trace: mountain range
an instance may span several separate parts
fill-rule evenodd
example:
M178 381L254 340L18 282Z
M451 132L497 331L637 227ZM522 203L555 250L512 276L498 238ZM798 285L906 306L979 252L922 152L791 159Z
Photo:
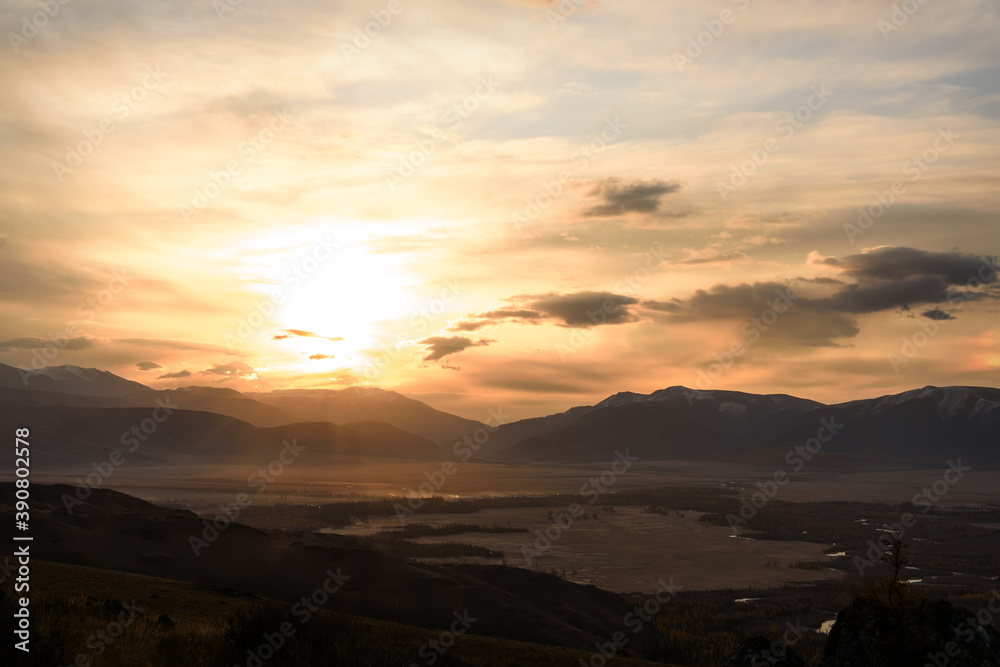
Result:
M761 395L725 390L700 391L676 386L645 394L621 391L591 406L578 406L561 413L509 423L497 428L479 454L485 460L501 462L608 462L622 449L642 460L702 460L777 465L795 448L822 441L816 468L872 468L937 467L958 456L968 465L1000 466L1000 390L986 387L926 387L897 394L830 405L782 394ZM157 405L173 405L175 412L137 447L133 462L154 464L243 463L277 451L285 440L304 442L317 463L353 458L436 460L452 457L449 444L483 426L478 422L449 414L395 392L372 388L333 390L283 390L266 393L243 393L227 388L195 387L158 391L100 370L66 366L47 368L28 374L0 363L0 428L32 426L36 435L38 461L46 465L74 466L106 456L132 427L148 419Z

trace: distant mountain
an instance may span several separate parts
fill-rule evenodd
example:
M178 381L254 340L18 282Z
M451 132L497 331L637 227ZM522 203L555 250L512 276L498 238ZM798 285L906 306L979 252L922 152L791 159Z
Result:
M50 366L34 371L23 370L0 363L0 388L20 390L55 392L75 395L126 398L135 398L155 391L142 384L124 379L109 372L91 368L83 368L70 365Z
M259 427L272 427L299 421L287 412L279 408L263 403L233 389L212 387L190 386L156 392L157 398L166 398L186 409L211 412L236 418Z
M259 427L271 427L298 422L328 422L339 424L363 421L383 422L445 446L475 431L482 424L437 410L421 402L392 391L361 387L338 390L307 389L281 390L268 393L244 393L228 388L193 386L167 390L155 390L140 383L127 380L106 371L67 365L48 367L35 371L25 371L0 363L0 405L36 406L57 405L83 407L155 407L156 401L168 398L185 409L211 412L236 418Z
M1000 465L1000 389L967 387L926 388L895 395L828 405L784 395L758 395L727 391L702 391L673 387L648 394L619 393L593 406L577 407L564 413L502 426L494 437L502 449L498 456L517 461L610 461L616 449L630 448L630 453L645 460L725 460L769 465L780 464L788 450L816 436L824 418L844 427L824 446L816 467L859 466L873 467L944 465L949 457L965 456L964 463Z
M481 423L437 410L419 401L408 398L396 392L372 388L357 387L340 390L302 389L274 391L269 393L246 393L250 398L280 409L302 422L325 421L340 424L359 421L380 421L421 436L439 445L446 446L481 427Z
M329 455L401 458L432 460L441 457L441 452L435 444L424 438L402 430L383 422L362 421L339 425L326 422L296 423L262 430L277 441L294 440L310 449L319 450Z
M334 464L347 460L393 459L416 460L435 460L441 455L434 443L384 424L365 423L342 426L327 424L290 424L276 428L262 429L230 417L209 412L175 410L169 416L146 407L106 408L45 406L41 407L0 407L0 430L13 433L16 428L30 428L33 470L40 473L76 469L111 460L112 451L118 449L129 466L153 465L160 466L262 465L281 454L286 440L304 448L300 463L317 466Z

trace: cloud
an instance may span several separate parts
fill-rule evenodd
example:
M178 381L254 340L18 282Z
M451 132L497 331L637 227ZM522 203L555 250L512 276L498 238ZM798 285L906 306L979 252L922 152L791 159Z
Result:
M67 351L79 351L94 348L99 340L91 336L82 336L66 338L46 338L31 336L23 336L0 341L0 350L21 349L37 349L52 345Z
M628 306L640 303L637 298L606 292L583 291L574 293L562 294L554 293L513 297L506 299L518 307L493 310L475 315L469 315L470 319L462 320L450 327L451 331L474 331L486 326L506 322L525 324L539 324L545 321L553 321L559 326L574 328L587 328L607 324L617 324L638 321L638 316L629 310Z
M996 258L953 252L930 252L909 248L886 247L840 258L823 256L816 252L810 253L807 263L812 266L833 268L854 281L849 283L833 278L798 278L794 281L816 286L812 294L796 293L787 284L775 281L733 284L720 284L693 292L689 298L664 301L650 300L642 302L644 308L665 314L661 318L665 323L729 319L750 321L783 299L788 303L787 313L780 315L781 323L769 337L793 339L811 345L834 345L836 340L856 336L861 330L852 316L880 312L910 309L912 305L945 303L954 298L964 301L988 298L986 292L969 289L981 284L992 285L997 282ZM921 315L934 319L953 319L951 315L935 307ZM825 293L815 294L817 287Z
M191 372L187 370L182 370L182 371L164 374L155 379L171 379L186 378L192 376Z
M750 335L741 329L741 333L777 343L824 347L835 346L837 340L856 336L861 331L852 317L817 305L817 301L797 293L784 283L776 281L763 281L750 284L718 284L706 289L696 290L687 300L675 299L667 301L643 301L642 307L665 314L659 319L667 324L718 320L742 321Z
M449 330L455 332L472 332L484 327L506 322L521 324L540 324L546 321L555 321L558 326L577 328L587 328L604 324L617 324L635 321L640 319L626 307L640 303L638 299L613 293L584 291L575 293L563 294L555 293L512 297L506 300L522 307L498 309L472 315L450 326Z
M798 277L793 280L796 282L801 282L824 285L822 284L831 285L840 285L845 284L844 281L830 277L821 276L819 277L814 277L810 278L804 277Z
M941 303L946 301L951 293L958 293L951 289L946 281L936 276L925 276L896 281L889 280L868 284L850 284L843 287L840 291L828 298L816 300L814 306L846 313L869 313L887 310L899 309L908 310L912 305L927 303ZM973 299L978 297L970 293L963 293L965 298Z
M177 350L215 352L233 355L237 354L222 346L196 343L186 341L171 339L137 338L124 338L113 341L118 344L136 345L146 347L154 347Z
M149 361L142 361L135 364L136 368L141 371L149 371L163 368L163 366L155 362Z
M586 328L606 324L618 324L636 321L639 318L626 307L639 303L638 298L606 292L583 291L569 294L555 294L545 295L530 303L531 308L552 319L560 320L563 326L577 328Z
M923 317L935 320L954 320L956 318L950 314L937 308L925 311L920 315Z
M275 335L271 340L279 340L291 337L291 336L304 337L318 338L333 341L335 342L345 340L341 337L325 337L310 331L295 329L285 329L286 335Z
M258 373L254 367L244 362L238 362L223 364L216 364L209 368L201 371L201 374L209 374L220 375L230 377L236 377L244 379L255 379Z
M896 309L908 310L912 305L942 303L959 296L964 300L975 300L985 297L982 293L964 290L955 290L953 286L975 287L997 283L997 256L984 257L966 253L948 252L931 252L905 247L881 247L867 252L838 259L834 257L823 257L814 252L810 254L809 261L814 265L832 267L858 282L846 285L838 292L825 299L816 300L813 306L848 313L866 313Z
M496 341L489 339L480 339L476 341L466 337L429 337L418 342L428 347L429 351L428 355L424 357L424 361L434 361L442 359L443 357L461 352L471 347L486 346Z
M936 277L948 285L964 284L976 277L983 283L992 283L997 280L998 256L984 256L954 252L933 252L904 247L879 247L864 253L848 256L841 259L834 257L822 257L815 253L810 256L817 264L837 268L846 275L861 282L886 281L901 281L912 278Z
M668 261L668 264L683 266L686 265L727 264L737 261L749 261L749 257L744 252L734 251L735 252L717 253L710 253L681 260Z
M586 209L582 214L587 217L604 217L620 215L630 212L653 213L659 210L660 200L664 195L676 192L680 189L680 184L659 180L624 182L617 178L601 179L589 193L590 196L600 196L605 203Z
M308 357L311 360L318 360L334 358L335 355L317 354L313 354Z

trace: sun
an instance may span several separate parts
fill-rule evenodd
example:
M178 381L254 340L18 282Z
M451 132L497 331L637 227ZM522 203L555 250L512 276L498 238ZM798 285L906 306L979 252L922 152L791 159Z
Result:
M300 287L280 305L275 320L280 328L311 332L316 336L294 336L282 341L306 358L328 359L337 367L362 367L368 363L363 352L375 346L380 334L379 323L400 318L411 310L412 300L408 296L415 279L389 255L373 253L362 247L349 247L341 250L304 279Z

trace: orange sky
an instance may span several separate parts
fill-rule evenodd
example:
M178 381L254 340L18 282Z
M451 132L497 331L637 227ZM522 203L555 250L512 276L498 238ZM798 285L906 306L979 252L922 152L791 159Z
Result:
M126 3L113 0L96 7L64 4L34 32L25 25L38 10L36 2L7 2L2 13L9 49L0 66L6 90L0 101L0 300L0 362L23 367L64 364L99 367L155 387L215 385L244 389L370 385L394 389L475 420L500 405L517 418L549 413L625 390L647 392L672 385L789 393L824 401L848 400L932 384L998 385L997 280L989 258L999 253L1000 82L997 9L988 2L929 3L893 23L893 3L749 2L588 2L576 10L542 0L435 1L341 3ZM780 314L782 289L796 296Z

